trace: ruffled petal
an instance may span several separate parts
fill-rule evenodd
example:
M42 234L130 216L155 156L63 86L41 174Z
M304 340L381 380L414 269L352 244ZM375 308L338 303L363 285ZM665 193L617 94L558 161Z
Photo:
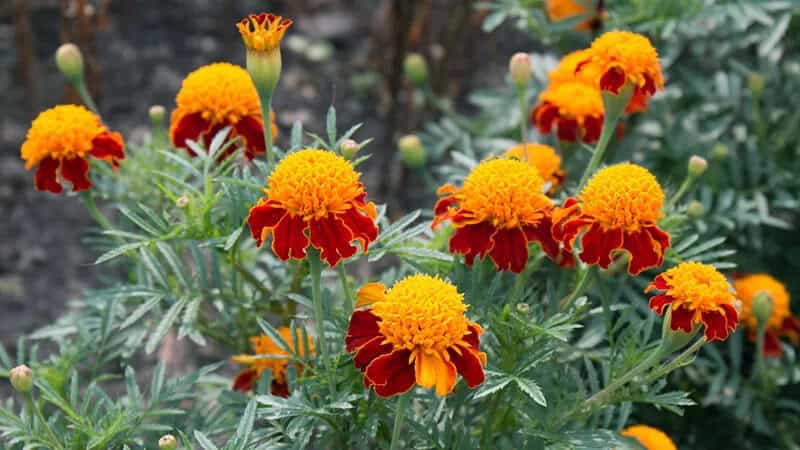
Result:
M404 393L411 389L415 383L415 371L413 366L409 363L410 351L404 350L396 350L388 354L383 355L373 360L367 367L365 373L365 384L369 387L373 387L378 395L382 397L389 397L395 395Z
M360 212L355 207L349 209L342 214L338 216L350 231L353 238L361 244L363 253L368 250L369 243L377 239L378 233L378 229L374 221L368 216Z
M662 315L664 311L664 308L672 303L674 299L670 295L663 294L652 297L649 302L649 307L659 315Z
M302 259L306 257L306 249L310 241L304 231L309 227L301 217L286 213L273 230L273 234L272 249L276 256L285 261L290 258L297 259Z
M601 134L602 130L603 120L604 120L603 116L588 116L584 118L583 128L583 132L582 141L589 144L594 143L598 140Z
M415 361L415 373L416 383L425 388L430 388L435 386L437 395L443 396L452 391L456 381L456 368L451 362L446 361L436 354L419 351L416 356Z
M374 338L380 336L378 321L378 317L368 309L354 311L351 317L346 337L345 338L346 350L350 353L354 352Z
M726 318L724 314L718 311L707 311L701 313L701 319L705 326L705 338L708 343L715 340L724 340L728 337L729 331Z
M57 178L57 173L60 163L60 161L54 159L49 156L40 161L38 168L35 175L35 186L37 190L46 191L57 194L63 191L63 189Z
M250 228L252 237L256 240L258 248L262 245L264 240L267 238L269 231L276 227L281 220L288 212L276 204L264 201L260 201L259 203L251 208L249 214L247 221Z
M549 103L543 103L532 110L531 115L531 121L539 130L543 134L548 134L552 132L553 126L558 116L558 108Z
M248 160L252 160L259 155L265 154L266 150L265 143L263 122L258 118L251 116L245 116L238 121L234 127L234 132L244 140L245 148L245 155ZM273 141L275 136L273 133Z
M600 90L609 91L615 94L619 94L626 81L626 75L624 70L618 66L610 66L600 79Z
M608 268L612 262L611 255L613 251L619 249L623 244L623 234L621 230L617 229L609 229L604 231L600 224L594 223L581 238L581 244L582 250L580 254L580 259L588 264L597 264L604 269Z
M118 161L125 159L124 148L124 143L121 134L117 132L110 132L106 131L96 136L92 141L92 147L90 151L90 155L95 158L105 160L111 164L115 169L119 167Z
M656 290L665 291L669 289L669 285L663 274L660 274L654 278L653 282L650 283L645 290L645 292L649 292L652 290Z
M673 308L671 314L671 319L670 328L673 330L680 330L689 333L693 330L692 317L693 319L693 312L688 308L683 308L679 307L677 308Z
M257 370L252 368L248 368L241 371L236 377L233 382L232 389L236 391L246 392L252 390L254 386L256 381L259 377L259 374Z
M647 269L658 267L663 263L663 254L664 250L662 243L653 239L653 233L648 229L643 228L640 231L632 233L625 233L623 247L630 255L628 263L628 272L632 275L636 275ZM662 236L660 233L655 235ZM667 243L669 238L667 234Z
M310 225L310 237L312 245L321 251L320 257L327 262L330 267L334 267L340 260L354 256L358 249L350 243L355 239L351 232L337 216L332 215L319 219L311 220Z
M520 273L524 268L528 259L528 244L524 234L520 228L513 228L509 229L499 229L493 234L491 239L493 243L489 254L492 259L500 271L509 270L515 273Z
M475 257L483 258L492 248L492 236L497 229L489 222L478 222L480 223L466 225L457 229L449 241L449 246L450 252L465 255L465 264L472 265Z
M371 362L378 357L385 354L391 353L393 346L388 343L382 343L384 340L384 336L378 335L359 347L353 358L354 364L360 370L364 371Z
M546 255L562 267L570 267L574 265L574 258L569 250L560 246L559 242L555 240L552 234L552 229L553 225L549 216L545 216L536 225L529 225L523 228L526 239L530 242L534 242L538 243Z
M485 376L482 361L477 352L469 348L462 348L460 354L452 349L447 349L452 362L455 366L458 372L465 380L470 388L474 388L483 383Z
M282 397L285 398L289 397L289 388L287 382L279 382L272 378L270 386L270 393L274 396Z
M358 308L371 305L376 302L384 300L386 297L386 286L382 283L376 282L372 282L366 284L359 289L356 296L357 301L355 307Z
M73 187L73 191L81 191L89 189L91 186L91 182L88 176L89 170L89 164L84 158L77 157L70 159L65 159L61 161L61 174L62 178L70 182Z
M178 148L182 148L186 149L190 156L196 156L195 152L189 148L185 141L190 140L198 141L202 136L211 126L210 122L202 117L202 113L198 112L184 115L179 117L177 122L172 126L171 133L171 140L174 146ZM176 120L176 114L173 114L173 120Z
M763 351L765 357L782 357L782 348L780 342L778 338L774 333L767 331L765 335Z
M571 142L575 142L578 140L579 128L579 123L574 119L563 117L559 117L557 121L557 135L559 140L564 141Z

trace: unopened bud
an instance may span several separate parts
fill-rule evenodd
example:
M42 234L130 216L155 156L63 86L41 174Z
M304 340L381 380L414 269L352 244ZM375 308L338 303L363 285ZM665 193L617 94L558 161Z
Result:
M340 150L343 157L348 160L352 160L360 149L361 147L357 142L351 139L347 139L342 141L340 145Z
M691 332L687 333L680 329L673 329L671 325L672 319L672 306L669 306L663 320L662 329L662 334L660 348L664 355L667 355L686 346L698 332L699 327L695 326Z
M75 44L67 43L60 46L55 53L55 62L60 72L71 82L77 82L83 77L83 59L81 51Z
M175 450L177 447L177 439L172 435L168 434L161 437L158 442L159 448L161 450Z
M511 58L509 64L509 69L512 81L517 88L524 88L528 83L531 77L532 69L530 54L520 52L514 54Z
M419 138L415 135L404 135L398 142L398 146L401 157L406 166L413 169L417 169L423 167L426 161L426 152Z
M705 208L703 204L698 201L694 200L688 203L686 214L692 219L695 220L701 218L705 213Z
M711 154L714 160L724 160L729 156L730 152L727 146L723 144L719 143L714 145L711 151Z
M765 291L761 291L754 296L752 302L752 308L753 314L756 318L759 325L767 323L772 313L773 307L773 302L769 294Z
M178 197L175 202L176 204L179 208L183 208L187 207L190 202L190 198L186 195L181 195L183 196Z
M688 172L690 176L694 177L698 177L704 173L707 170L708 164L706 160L699 156L695 155L690 158L688 164Z
M31 392L33 385L33 372L27 365L21 365L11 369L9 376L11 384L16 391L23 394Z
M765 85L765 77L759 73L751 73L748 78L748 86L751 91L754 95L759 96L763 92Z
M164 118L166 113L166 109L161 105L154 105L149 108L148 113L149 117L151 121L154 125L161 124Z
M517 312L521 314L526 315L530 312L530 305L526 303L518 303L516 306Z
M404 63L404 68L405 76L414 84L418 86L424 85L428 78L428 70L427 63L423 56L417 53L409 53L406 57Z

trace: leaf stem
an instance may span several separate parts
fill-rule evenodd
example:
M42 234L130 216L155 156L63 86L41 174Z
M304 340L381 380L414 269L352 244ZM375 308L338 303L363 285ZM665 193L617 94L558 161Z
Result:
M400 394L396 405L395 416L390 446L390 450L395 450L399 449L400 440L400 436L407 409L408 409L409 402L412 394L410 393Z
M322 270L320 257L318 250L309 250L308 255L312 288L312 296L313 312L317 335L317 340L316 347L320 350L321 359L320 363L325 369L325 376L328 380L330 394L332 400L335 395L335 384L327 369L330 361L328 346L324 336L324 316L321 291L321 274Z

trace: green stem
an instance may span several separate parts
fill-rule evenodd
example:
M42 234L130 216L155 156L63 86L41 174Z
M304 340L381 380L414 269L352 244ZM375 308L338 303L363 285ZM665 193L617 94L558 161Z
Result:
M404 420L411 396L411 393L406 393L399 396L396 406L395 417L391 439L390 450L395 450L399 449L400 441L401 440L400 436Z
M562 311L568 310L576 299L582 295L591 285L594 279L594 275L596 271L596 266L589 266L584 268L579 277L578 281L572 291L566 296L560 300L559 305Z
M267 288L264 285L255 275L245 268L235 259L231 259L231 264L236 271L254 288L259 291L264 299L269 300L272 296L271 291Z
M759 321L757 326L756 357L755 369L751 376L752 379L761 378L763 377L765 367L764 354L764 345L767 321Z
M72 82L73 85L80 97L84 104L94 113L99 116L100 116L99 110L87 88L84 80L81 76L81 78Z
M489 405L486 416L486 420L483 427L481 436L480 447L482 449L490 448L488 444L491 437L494 421L494 417L499 404L499 401L502 391L495 394L492 398Z
M678 190L668 202L668 209L674 209L678 202L685 194L693 184L696 177L688 176L686 178L680 186Z
M531 274L535 272L541 265L545 257L544 253L538 253L534 260L528 263L522 273L516 276L516 277L510 296L511 303L515 303L520 299L524 286Z
M265 148L268 166L268 171L270 171L274 168L275 162L273 147L273 141L270 112L271 113L272 92L267 89L260 89L259 91L261 102L261 106L263 121Z
M344 262L341 262L337 268L337 272L340 279L342 290L350 308L354 305L352 292L346 271Z
M645 359L626 373L592 396L584 402L584 410L591 410L595 405L602 404L618 389L626 384L634 378L659 362L665 355L662 347L658 347Z
M325 376L328 380L331 399L333 399L335 394L335 386L334 381L327 369L330 361L328 347L324 335L324 317L321 290L321 275L322 269L321 262L318 251L310 250L308 256L312 288L312 296L313 312L317 334L317 340L316 347L320 352L321 358L320 365L324 367L326 372Z
M24 394L26 408L30 414L31 424L33 421L33 413L37 417L42 426L52 440L52 444L56 445L58 449L63 449L63 445L60 445L58 437L45 419L37 403L34 401L32 392L28 392Z
M96 205L94 197L91 190L81 191L80 196L84 203L89 213L92 217L102 229L107 230L112 230L113 228L112 224L108 220L98 209Z
M521 142L525 147L527 144L528 135L527 128L527 106L525 96L525 91L524 87L520 88L517 88L516 91L519 103L520 111L520 123L519 125ZM527 162L527 152L525 148L523 148L523 160Z

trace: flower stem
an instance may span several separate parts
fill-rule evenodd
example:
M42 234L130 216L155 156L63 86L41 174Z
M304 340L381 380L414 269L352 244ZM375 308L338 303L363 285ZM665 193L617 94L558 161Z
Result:
M73 82L73 85L79 95L84 104L94 113L99 116L100 116L99 108L97 106L87 88L83 76L81 78Z
M262 112L266 158L267 156L268 171L270 171L274 168L275 160L273 149L273 139L270 113L271 113L272 92L268 89L259 89L259 93L261 98L261 108Z
M84 203L89 213L92 217L103 230L112 230L113 227L106 217L99 211L96 205L94 197L91 190L81 191L80 196Z
M559 305L561 310L564 311L570 308L575 300L583 294L591 285L594 279L594 275L596 271L596 266L588 266L583 269L575 286L569 294L560 300Z
M499 403L502 390L494 394L489 404L484 425L482 431L480 445L480 449L489 448L489 441L491 437L494 423L494 419Z
M668 203L668 209L674 209L678 202L685 194L693 184L696 177L689 175L683 182Z
M354 305L353 299L352 292L346 271L344 262L341 262L337 268L337 272L339 276L343 292L346 299L350 308Z
M523 146L523 161L527 161L528 157L526 149L528 137L527 126L527 106L525 96L525 90L523 86L522 88L516 88L516 92L519 103L520 113L520 120L519 127L521 142Z
M752 379L761 378L763 377L765 365L764 356L764 345L767 321L759 321L757 326L756 345L756 356L755 369L751 375Z
M663 347L658 347L641 362L626 373L592 396L584 402L584 410L589 410L596 405L604 403L615 391L660 361L665 356Z
M35 415L47 433L48 437L52 440L52 444L56 445L58 449L63 449L63 446L59 444L59 439L44 417L38 405L34 400L32 391L24 394L25 405L31 422L31 426L33 426L33 419Z
M400 435L408 406L412 393L406 393L399 396L396 406L395 416L390 447L390 450L396 450L400 448Z
M324 317L321 290L321 273L322 271L321 262L318 251L311 249L308 253L308 257L312 287L312 296L313 312L317 335L317 339L316 348L320 350L321 359L320 364L325 368L326 376L328 380L331 399L333 399L335 392L335 386L333 378L327 373L330 361L327 343L324 336Z

